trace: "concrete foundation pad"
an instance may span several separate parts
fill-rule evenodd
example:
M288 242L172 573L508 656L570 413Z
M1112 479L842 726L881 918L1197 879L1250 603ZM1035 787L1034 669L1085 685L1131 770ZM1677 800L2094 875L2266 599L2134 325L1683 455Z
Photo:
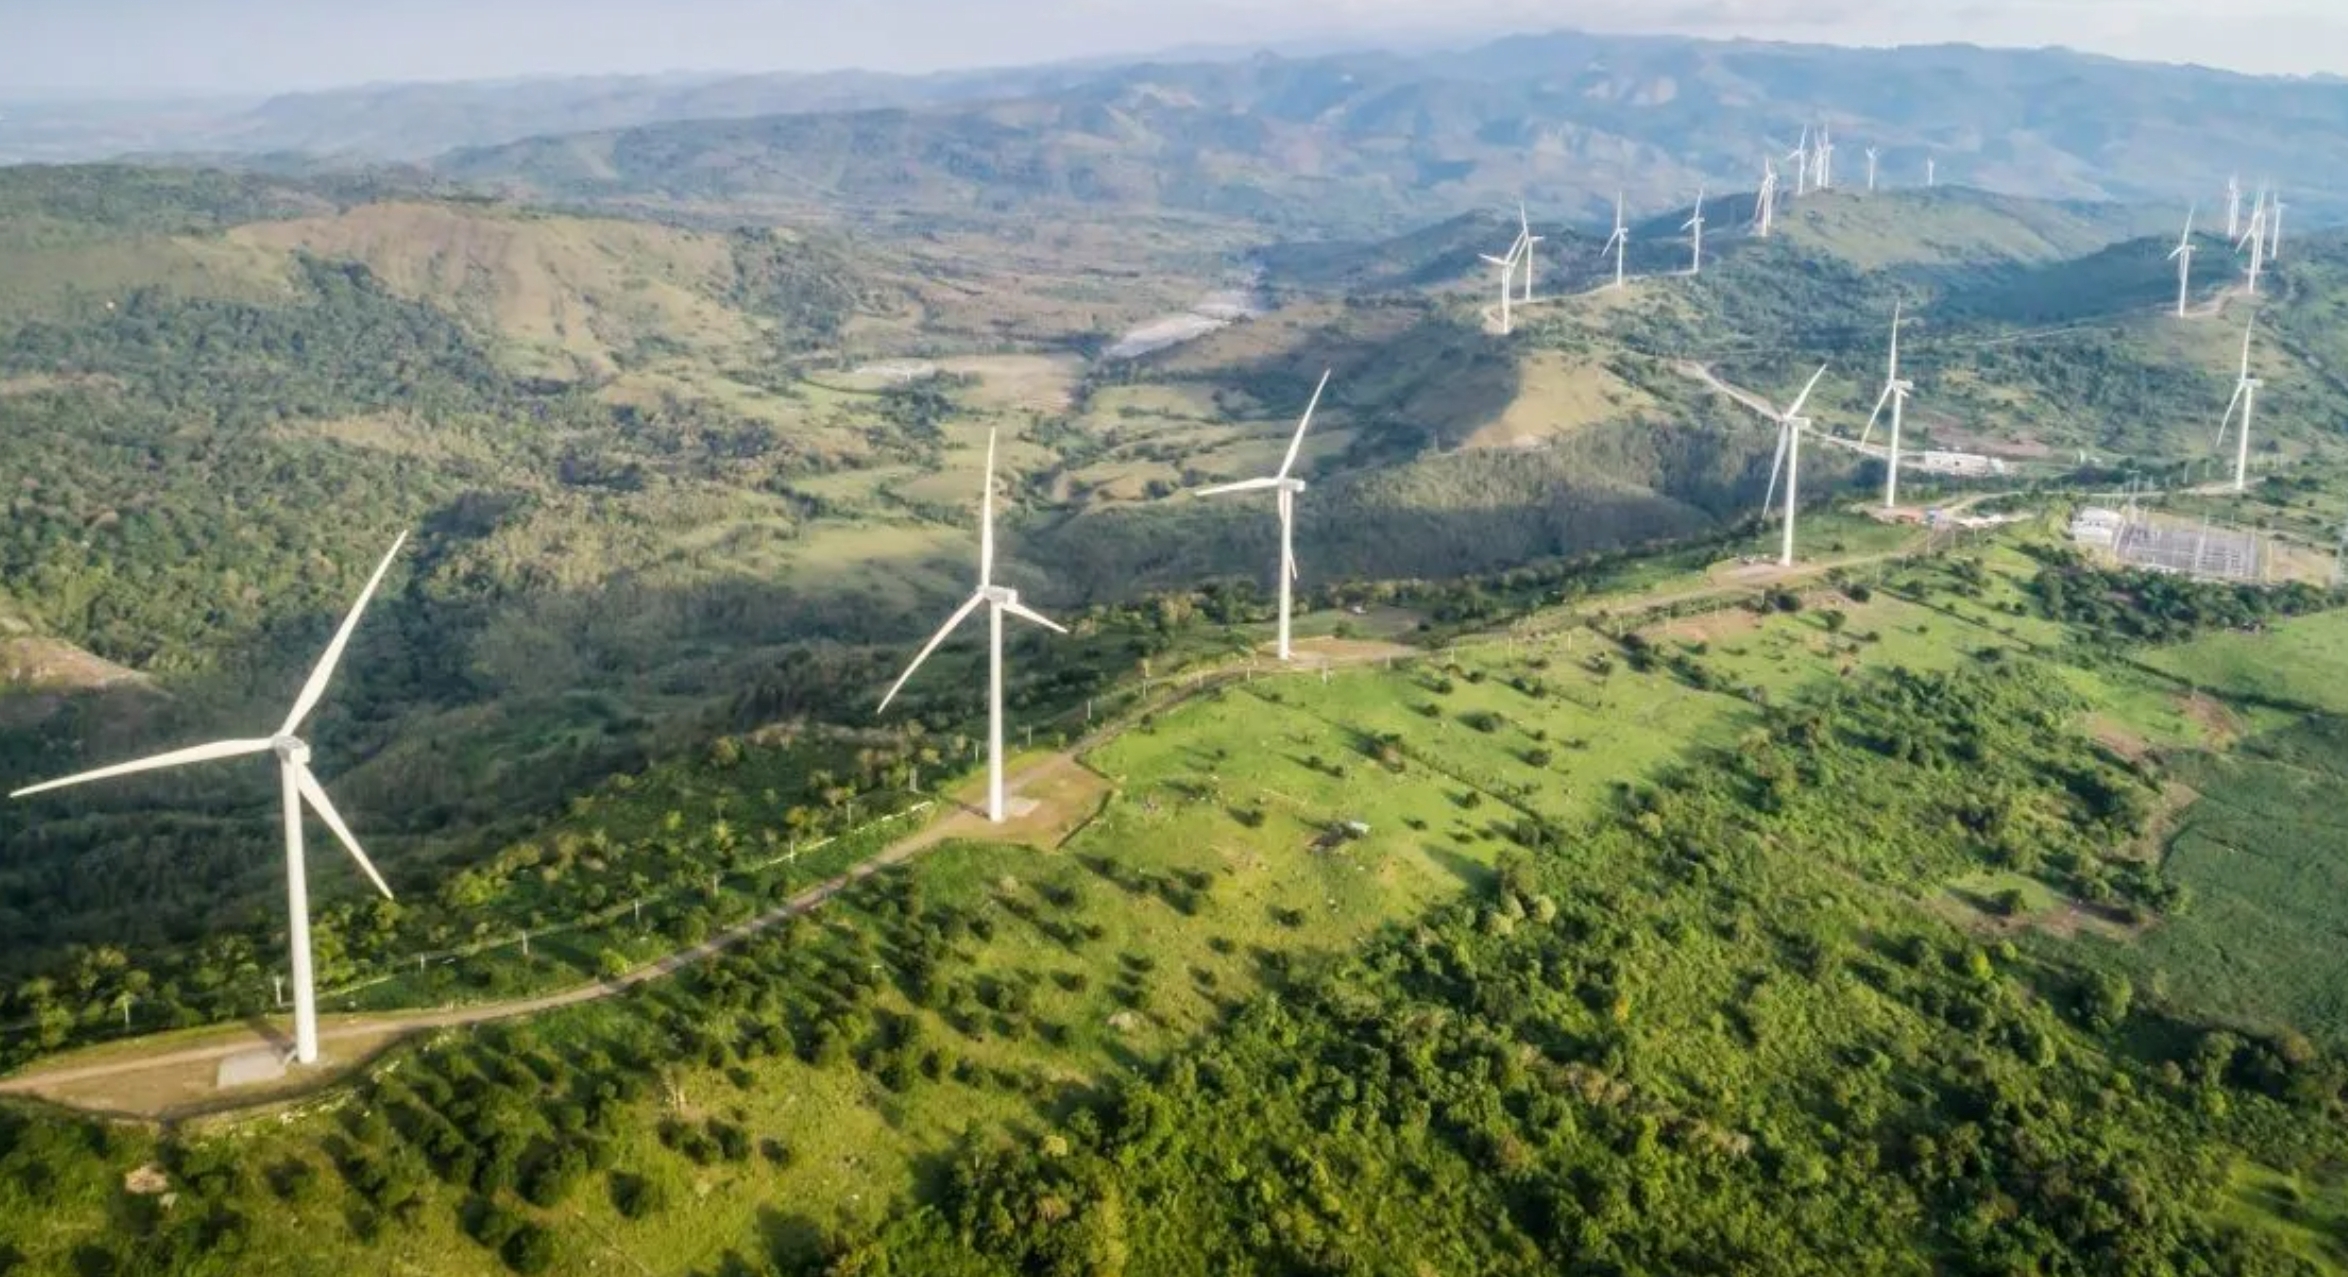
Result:
M287 1063L285 1054L273 1048L263 1048L224 1057L219 1061L215 1082L217 1088L223 1090L280 1081L287 1076Z
M1018 820L1033 814L1041 804L1035 799L1017 796L1006 796L1004 814L1006 820Z

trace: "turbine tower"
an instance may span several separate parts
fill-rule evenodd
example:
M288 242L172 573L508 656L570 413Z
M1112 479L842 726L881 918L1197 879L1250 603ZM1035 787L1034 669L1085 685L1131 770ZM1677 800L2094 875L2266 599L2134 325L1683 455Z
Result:
M1870 145L1865 152L1867 159L1867 189L1871 194L1877 190L1877 181L1879 161L1879 148Z
M2227 237L2230 242L2241 239L2241 189L2239 175L2229 176L2227 187Z
M1681 229L1692 231L1692 254L1691 275L1700 275L1703 258L1703 230L1706 222L1703 214L1705 190L1701 185L1691 218Z
M1897 482L1905 402L1914 389L1913 382L1901 378L1899 370L1899 329L1901 324L1902 306L1896 302L1890 341L1887 377L1885 387L1862 435L1860 443L1863 448L1875 423L1888 404L1891 410L1889 445L1884 501L1886 512L1896 509Z
M1830 126L1821 125L1815 155L1816 172L1814 178L1814 184L1819 191L1832 189L1832 167L1834 148L1831 138Z
M1006 818L1003 739L1003 618L1007 614L1065 635L1066 629L1020 603L1017 590L995 585L992 580L994 557L993 515L995 436L990 430L982 502L980 570L977 589L926 644L887 693L876 712L885 712L900 690L943 641L983 604L988 608L989 638L989 782L987 820L999 824Z
M2266 223L2267 214L2265 193L2262 189L2251 213L2246 231L2236 244L2237 249L2247 246L2250 254L2247 270L2246 292L2254 297L2257 293L2258 283L2264 267L2267 236Z
M1795 164L1797 168L1796 198L1807 195L1810 186L1811 166L1811 136L1809 127L1805 125L1799 145L1784 157Z
M2269 222L2266 255L2270 263L2275 260L2279 260L2282 240L2282 221L2285 205L2278 195L2272 202L2271 214Z
M322 820L386 899L393 894L361 848L309 766L311 755L308 744L295 734L320 702L359 620L406 539L403 532L380 563L300 691L290 714L272 737L215 742L19 789L10 796L17 798L109 778L255 754L274 753L278 762L286 859L290 963L294 997L295 1039L294 1060L305 1066L316 1064L319 1054L303 835L305 803Z
M1937 186L1937 163L1935 158L1927 158L1926 186L1932 188Z
M1618 191L1616 219L1612 234L1602 248L1602 252L1611 250L1615 256L1615 278L1613 287L1618 290L1625 286L1625 261L1627 246L1627 228L1624 218L1624 206L1623 195Z
M1544 237L1535 236L1531 233L1527 216L1523 205L1520 201L1520 234L1517 246L1522 255L1523 278L1522 302L1531 303L1534 299L1534 246L1544 241Z
M1756 197L1756 234L1763 239L1770 237L1773 225L1774 209L1778 193L1779 177L1773 157L1764 157L1764 175Z
M2247 466L2256 395L2263 382L2251 376L2249 359L2251 339L2255 326L2255 314L2245 329L2237 386L2221 423L2217 442L2222 446L2226 433L2233 421L2235 406L2241 407L2241 418L2238 433L2234 488L2237 493L2247 491Z
M1514 247L1506 257L1495 257L1488 254L1479 254L1480 259L1499 268L1499 295L1500 299L1499 318L1501 335L1506 336L1512 332L1511 304L1519 249Z
M1765 497L1764 512L1775 501L1776 487L1782 474L1785 491L1783 514L1783 536L1780 565L1789 567L1793 565L1797 498L1799 439L1801 431L1810 423L1798 414L1828 368L1823 364L1790 407L1777 417L1779 428L1777 459L1773 462L1770 493Z
M2179 244L2168 257L2179 263L2179 289L2177 313L2180 318L2187 317L2190 287L2191 260L2196 248L2192 239L2192 229L2195 211L2189 207L2188 217Z
M1292 586L1298 574L1293 551L1294 499L1307 488L1303 480L1290 477L1314 413L1330 379L1331 371L1325 371L1304 413L1277 475L1201 489L1196 495L1203 497L1269 489L1278 492L1278 512L1281 528L1281 549L1278 582L1278 659L1284 662L1292 660L1291 637Z

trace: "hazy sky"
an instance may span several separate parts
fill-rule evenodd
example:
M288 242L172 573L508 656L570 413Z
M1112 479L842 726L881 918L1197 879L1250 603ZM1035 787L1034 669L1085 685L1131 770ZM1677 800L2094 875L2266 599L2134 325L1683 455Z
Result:
M2348 16L2340 0L1646 0L1143 0L0 0L0 89L190 89L256 92L372 81L674 70L928 69L1013 64L1199 44L1408 35L1469 36L1573 27L1864 43L1964 40L1993 44L2062 44L2133 58L2192 61L2262 72L2348 72Z

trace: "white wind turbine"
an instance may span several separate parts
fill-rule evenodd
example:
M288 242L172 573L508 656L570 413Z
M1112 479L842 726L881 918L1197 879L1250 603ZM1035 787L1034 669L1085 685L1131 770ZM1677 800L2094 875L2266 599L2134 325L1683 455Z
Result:
M1772 469L1770 491L1764 502L1764 512L1775 500L1777 485L1782 474L1785 492L1783 512L1783 536L1780 564L1789 567L1793 564L1797 498L1799 443L1801 431L1808 426L1809 420L1798 415L1827 369L1823 364L1790 407L1778 415L1779 433L1777 456Z
M1797 198L1807 194L1810 186L1811 135L1809 127L1805 125L1799 145L1784 157L1797 166L1797 184L1795 193Z
M2179 290L2177 312L2179 317L2187 317L2190 287L2191 260L2196 248L2192 239L2192 231L2195 209L2189 208L2188 217L2179 244L2168 257L2179 263Z
M1764 175L1756 199L1756 234L1761 238L1768 238L1772 233L1775 205L1777 200L1779 177L1773 157L1765 157Z
M1937 186L1937 161L1933 158L1927 158L1926 186L1930 188Z
M1293 549L1295 498L1307 488L1303 480L1290 477L1318 403L1330 379L1331 371L1325 371L1304 413L1277 475L1201 489L1196 495L1203 497L1269 489L1278 492L1278 513L1281 526L1281 549L1278 582L1278 659L1284 662L1292 660L1291 637L1292 585L1298 575Z
M1499 319L1501 333L1504 337L1512 332L1511 304L1518 257L1523 243L1520 239L1518 247L1513 247L1506 257L1495 257L1488 254L1479 254L1480 259L1499 268L1499 294L1500 298Z
M1879 161L1879 149L1874 146L1870 146L1865 149L1867 161L1867 189L1871 194L1877 190L1877 181Z
M304 1065L316 1064L319 1055L303 836L304 803L315 812L356 861L376 888L388 899L393 894L363 851L311 770L309 745L295 734L320 702L359 620L406 538L403 532L380 563L297 696L293 709L273 737L232 740L197 746L15 790L12 799L109 778L255 754L275 753L279 764L288 892L290 965L294 996L295 1034L294 1059Z
M989 781L987 819L1000 824L1005 818L1005 790L1003 736L1003 686L1004 616L1008 614L1065 635L1065 628L1020 603L1017 590L993 584L994 547L993 516L995 434L990 431L982 496L981 545L979 583L974 593L924 646L882 700L878 712L884 712L900 690L943 641L982 604L988 608L989 638Z
M1602 252L1611 251L1615 254L1615 277L1613 287L1618 290L1625 286L1626 257L1628 234L1624 216L1624 197L1618 190L1616 217L1612 234L1602 247Z
M2236 243L2238 249L2247 246L2250 252L2247 273L2246 292L2255 296L2265 263L2265 251L2267 238L2266 223L2266 196L2262 189L2251 213L2246 231Z
M1814 184L1819 191L1829 190L1832 186L1832 166L1834 147L1831 138L1830 126L1821 125L1816 149Z
M1884 510L1896 510L1897 483L1905 402L1914 388L1913 382L1901 378L1899 370L1899 331L1903 306L1896 302L1890 341L1887 377L1885 387L1861 437L1860 443L1863 448L1876 422L1888 404L1891 410L1889 444L1884 501Z
M2229 241L2239 240L2241 233L2240 221L2242 192L2238 175L2229 176L2227 187L2227 237Z
M1691 275L1700 275L1703 257L1703 232L1705 224L1704 212L1705 188L1700 185L1699 194L1695 203L1691 219L1681 228L1692 232L1692 250Z
M1534 236L1530 230L1529 221L1522 203L1520 201L1520 233L1517 251L1521 253L1523 272L1523 286L1522 301L1529 304L1534 300L1534 246L1544 241L1544 237Z
M2279 260L2282 240L2282 221L2285 205L2278 194L2272 202L2268 231L2267 256L2270 263L2275 260Z
M2237 493L2245 491L2247 484L2247 466L2256 395L2263 383L2250 373L2250 346L2255 324L2255 314L2245 328L2237 386L2219 427L2218 442L2221 447L2228 429L2232 425L2235 406L2241 407L2241 418L2238 434L2234 489Z

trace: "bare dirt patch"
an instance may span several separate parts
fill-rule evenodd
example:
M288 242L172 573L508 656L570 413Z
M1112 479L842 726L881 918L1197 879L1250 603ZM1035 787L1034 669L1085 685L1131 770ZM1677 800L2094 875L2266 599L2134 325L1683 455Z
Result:
M2222 702L2203 693L2194 692L2179 698L2179 711L2205 732L2212 747L2222 748L2238 739L2243 733L2243 725L2238 717Z
M2087 726L2092 738L2129 761L2139 761L2149 754L2151 747L2148 739L2104 714L2094 714L2088 719Z
M1729 606L1701 615L1664 621L1639 632L1650 641L1675 641L1693 643L1712 643L1754 632L1761 627L1763 620L1761 615L1744 606Z

